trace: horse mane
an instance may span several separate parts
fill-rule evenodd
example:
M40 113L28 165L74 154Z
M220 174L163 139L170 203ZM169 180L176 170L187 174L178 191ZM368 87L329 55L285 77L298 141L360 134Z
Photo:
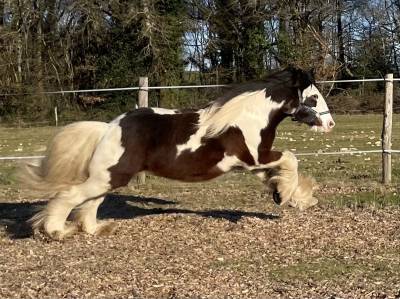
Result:
M251 105L251 101L254 101L254 97L261 96L265 96L265 89L262 90L250 91L242 93L226 102L222 104L217 100L210 105L206 108L200 113L200 118L199 127L206 127L206 137L215 137L221 134L227 130L230 126L234 125L235 119L236 121L244 110Z
M241 113L256 108L252 103L259 97L263 97L263 99L270 98L274 90L284 90L295 85L294 70L290 68L276 72L264 78L264 79L241 84L231 85L229 90L226 93L209 104L205 109L201 110L200 115L199 128L206 128L205 136L210 138L215 137L225 132L230 126L234 125Z

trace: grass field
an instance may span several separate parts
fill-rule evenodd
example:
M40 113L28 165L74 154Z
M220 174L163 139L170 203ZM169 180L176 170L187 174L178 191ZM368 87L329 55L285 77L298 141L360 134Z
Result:
M393 181L392 188L382 188L380 184L381 176L381 154L377 153L367 154L341 155L327 156L323 155L309 156L298 156L300 172L314 176L325 191L332 190L324 199L328 199L337 204L346 203L358 203L369 202L377 204L397 204L397 189L400 179L400 154L392 154L392 169ZM354 115L350 116L340 115L335 118L337 124L333 133L323 134L311 132L304 126L300 126L287 120L279 128L274 147L279 150L288 149L295 153L340 151L353 150L379 150L381 147L380 134L381 136L382 119L381 115ZM45 149L48 141L57 129L52 127L14 128L0 127L0 156L10 156L41 155ZM0 161L0 188L9 196L18 198L20 190L15 180L14 172L19 163L15 161ZM400 115L395 115L393 122L393 149L400 149ZM244 175L247 184L259 184L258 179L250 175ZM153 178L157 183L164 184L164 180ZM216 181L225 182L226 176ZM179 186L180 182L173 182L172 184ZM168 180L167 187L172 183Z
M208 182L192 184L176 182L150 176L145 185L130 185L109 196L100 211L100 218L114 218L119 226L115 235L97 238L79 234L61 243L32 238L23 223L46 202L32 194L19 188L14 175L17 162L0 162L0 297L55 297L80 298L85 297L180 298L184 297L209 298L224 297L257 298L276 297L351 298L393 298L400 296L400 198L400 155L393 155L393 182L391 186L381 187L381 154L361 154L355 155L299 157L300 172L314 176L320 185L316 195L320 201L318 206L302 213L286 207L276 207L265 193L263 184L249 174L238 171ZM335 131L327 135L312 133L304 126L298 126L288 121L280 126L275 144L276 149L290 149L296 153L307 152L380 149L381 115L360 115L356 116L337 116ZM0 156L15 155L40 155L55 129L51 127L18 129L0 127ZM393 148L400 149L400 115L394 115Z

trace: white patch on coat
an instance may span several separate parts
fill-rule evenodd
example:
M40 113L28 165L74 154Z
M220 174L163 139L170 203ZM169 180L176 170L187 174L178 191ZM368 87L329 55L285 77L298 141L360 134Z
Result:
M98 145L93 155L91 162L89 166L89 171L90 175L89 179L94 179L99 180L100 184L108 183L111 178L108 169L112 166L116 165L121 157L125 150L121 143L122 130L120 126L116 125L111 125L107 131Z
M312 108L318 113L320 113L324 112L329 111L329 109L325 100L323 96L320 92L316 87L315 85L311 84L310 86L303 90L302 95L302 102L304 102L305 101L307 97L313 96L317 96L317 106ZM313 126L311 129L315 131L328 132L332 130L335 124L335 123L330 113L326 113L328 114L319 115L320 118L322 123L322 126Z
M240 160L234 155L230 155L230 156L225 154L223 159L215 165L221 170L221 171L226 172L230 171L233 167L238 166L243 166L244 163Z
M153 112L157 114L166 115L177 114L177 111L175 110L163 108L153 107L150 109L154 111Z
M221 108L215 108L214 114L210 115L210 108L199 111L199 121L198 130L192 135L186 143L177 145L177 157L185 150L195 151L202 145L201 141L203 137L213 137L225 131L230 127L236 127L240 129L244 137L245 143L254 160L258 163L258 148L261 142L261 137L260 133L262 129L266 128L269 122L270 113L275 110L279 109L283 106L284 102L278 103L272 101L271 97L266 98L266 89L245 93L234 98L227 102ZM229 108L224 108L226 104Z
M125 114L122 114L117 117L110 122L110 124L116 124L118 125L123 118L127 115L127 113L123 113Z
M253 100L252 105L246 107L242 113L234 123L234 126L238 127L241 130L245 140L246 145L255 162L258 163L258 149L261 142L261 130L267 127L269 123L269 118L272 111L280 109L283 106L284 102L279 103L272 101L271 97L266 98L266 93L264 89L261 93L257 93Z
M190 136L188 141L185 143L177 145L177 152L176 156L178 157L182 152L186 150L190 150L192 152L196 151L202 144L201 139L205 136L207 131L207 127L203 126L204 127L200 126L196 132ZM200 113L200 123L202 117Z

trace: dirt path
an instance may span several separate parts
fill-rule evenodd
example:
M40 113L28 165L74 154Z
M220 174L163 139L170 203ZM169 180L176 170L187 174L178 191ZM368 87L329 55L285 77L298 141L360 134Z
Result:
M107 237L92 237L81 234L62 242L49 242L41 238L33 239L21 223L44 203L0 202L0 298L82 298L86 297L107 298L220 298L226 296L237 298L298 298L302 297L331 298L400 298L400 209L395 208L374 210L370 209L354 210L343 208L318 207L303 214L290 209L275 209L267 206L259 211L184 208L173 202L156 198L124 196L120 196L106 202L100 213L103 218L115 218L118 225L117 234Z

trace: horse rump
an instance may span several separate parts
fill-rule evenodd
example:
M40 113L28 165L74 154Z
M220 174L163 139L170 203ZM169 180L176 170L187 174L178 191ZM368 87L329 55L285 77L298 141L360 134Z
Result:
M97 145L108 128L109 124L101 122L89 121L83 121L68 125L61 129L53 138L48 147L45 157L37 163L23 163L18 174L18 178L22 185L37 191L42 195L52 197L57 193L66 189L73 185L83 183L89 176L89 164Z

